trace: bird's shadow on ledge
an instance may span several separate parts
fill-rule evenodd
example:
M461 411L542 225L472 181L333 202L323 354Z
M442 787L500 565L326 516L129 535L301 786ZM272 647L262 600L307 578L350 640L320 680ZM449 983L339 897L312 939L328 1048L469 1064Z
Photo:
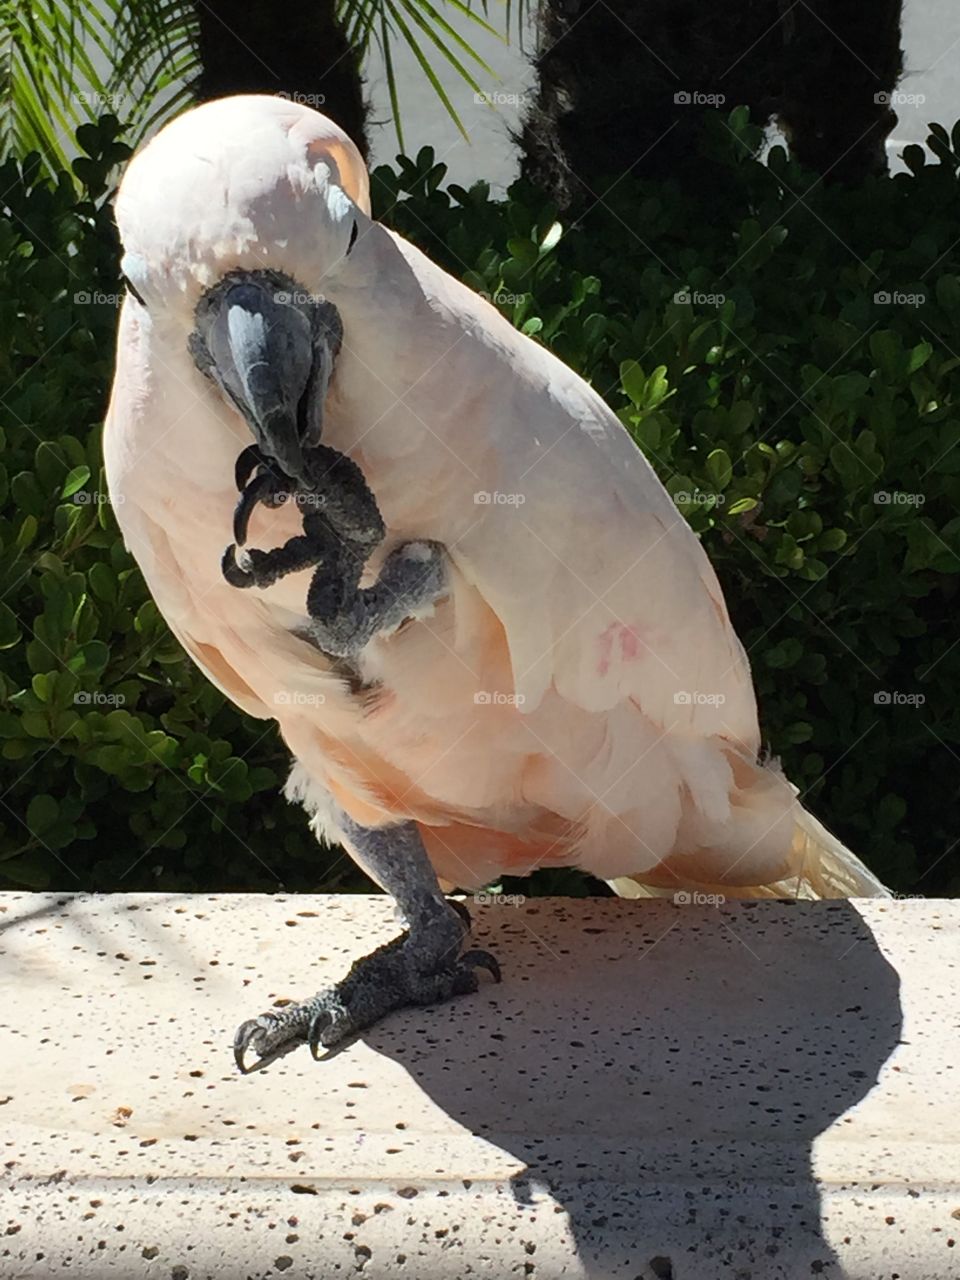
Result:
M505 982L394 1026L375 1027L363 1037L374 1050L401 1063L431 1099L459 1124L521 1160L527 1170L512 1181L519 1212L544 1189L565 1209L580 1265L591 1275L648 1280L710 1280L714 1276L840 1276L841 1267L820 1229L819 1191L810 1166L813 1141L869 1092L901 1035L899 980L855 907L848 902L731 904L721 908L604 900L555 909L530 900L522 907L475 911L475 939L500 957Z

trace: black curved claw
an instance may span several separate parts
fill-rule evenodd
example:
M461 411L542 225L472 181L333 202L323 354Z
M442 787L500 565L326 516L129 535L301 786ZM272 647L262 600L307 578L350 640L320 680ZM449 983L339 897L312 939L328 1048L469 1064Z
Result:
M221 570L224 578L232 586L242 588L248 588L255 585L255 576L247 570L242 569L236 561L236 548L235 544L230 544L224 551L221 561Z
M242 1074L246 1074L254 1068L246 1066L244 1061L246 1052L255 1038L264 1031L260 1018L246 1020L238 1029L234 1038L233 1049L236 1065Z
M319 1060L319 1050L323 1048L321 1037L324 1031L331 1025L332 1017L328 1011L322 1009L314 1013L310 1021L307 1034L307 1042L312 1056L315 1061Z
M256 467L265 464L265 460L256 444L246 447L238 456L235 463L235 481L238 491L243 491L251 474Z
M465 952L460 958L460 965L484 969L489 972L497 983L501 983L501 970L499 964L493 955L483 950L476 949Z
M468 932L472 929L472 917L465 903L459 899L447 898L446 901L458 914L465 925Z
M235 541L238 546L243 546L246 541L250 517L254 509L261 501L270 506L275 506L286 499L288 494L282 487L282 481L268 470L262 470L242 491L234 512L233 527Z

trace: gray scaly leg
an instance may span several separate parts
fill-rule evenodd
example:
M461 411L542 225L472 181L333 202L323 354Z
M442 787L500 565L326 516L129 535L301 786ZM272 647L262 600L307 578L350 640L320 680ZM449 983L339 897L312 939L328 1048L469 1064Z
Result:
M468 913L444 897L414 822L382 828L363 828L341 813L338 817L339 829L362 865L395 899L409 929L398 937L356 962L342 981L303 1002L269 1011L240 1025L234 1040L234 1054L239 1069L246 1073L245 1054L252 1047L261 1062L293 1042L307 1041L315 1058L319 1047L329 1048L374 1023L393 1010L436 1003L478 990L477 969L485 969L499 982L500 969L494 957L482 950L461 951L470 926Z

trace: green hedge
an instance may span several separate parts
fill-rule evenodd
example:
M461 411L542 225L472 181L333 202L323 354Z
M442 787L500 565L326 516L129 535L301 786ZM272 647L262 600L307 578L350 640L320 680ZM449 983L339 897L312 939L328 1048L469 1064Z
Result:
M621 416L708 547L754 667L765 737L818 814L899 891L934 894L958 889L953 812L960 759L960 646L952 620L960 566L960 422L953 398L960 388L960 246L955 242L960 136L931 125L936 164L909 147L910 173L852 190L827 186L774 150L766 167L752 158L760 134L740 110L714 120L709 170L717 192L708 216L670 185L622 179L568 229L535 192L517 183L505 201L450 185L429 150L374 173L375 211L589 379ZM275 731L238 713L196 672L167 633L120 541L104 493L99 444L116 320L116 242L104 196L111 167L125 155L112 117L80 133L84 159L55 188L9 162L0 171L9 217L0 227L4 462L0 472L0 538L3 544L0 683L5 792L0 817L0 884L97 888L356 888L363 880L335 851L318 851L301 813L277 797L287 760ZM576 889L574 876L540 875L540 887Z

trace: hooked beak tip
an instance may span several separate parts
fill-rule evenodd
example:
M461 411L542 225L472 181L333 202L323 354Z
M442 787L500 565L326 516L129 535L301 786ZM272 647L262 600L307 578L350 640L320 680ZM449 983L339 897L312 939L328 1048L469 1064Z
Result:
M325 397L343 332L337 308L325 301L295 304L290 300L300 296L293 284L269 272L233 272L206 293L197 308L195 329L188 339L188 348L199 371L217 384L226 397L243 416L262 454L294 481L305 479L305 452L320 441Z

